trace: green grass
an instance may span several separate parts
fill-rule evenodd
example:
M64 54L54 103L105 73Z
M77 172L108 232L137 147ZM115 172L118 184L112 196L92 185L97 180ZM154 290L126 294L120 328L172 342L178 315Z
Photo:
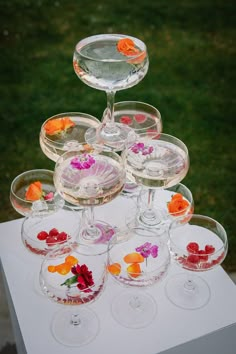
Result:
M195 202L195 212L213 217L223 224L228 234L229 242L229 252L223 266L229 271L236 271L235 207L235 134L234 130L235 108L235 18L234 14L236 6L234 0L174 0L147 0L137 6L124 0L117 2L106 1L88 2L80 1L18 0L6 1L0 0L1 27L0 36L1 53L0 112L1 132L0 221L6 221L20 216L13 210L9 200L9 191L11 182L15 176L24 171L37 168L54 168L54 163L44 156L38 142L39 130L45 119L57 113L72 111L87 112L100 118L106 104L105 93L90 88L77 79L72 66L72 56L75 44L80 39L90 35L101 33L124 33L138 37L146 43L150 58L150 66L148 74L137 86L117 93L116 100L136 100L149 103L157 107L162 114L164 132L177 136L186 143L189 149L191 164L188 174L183 181L192 191Z

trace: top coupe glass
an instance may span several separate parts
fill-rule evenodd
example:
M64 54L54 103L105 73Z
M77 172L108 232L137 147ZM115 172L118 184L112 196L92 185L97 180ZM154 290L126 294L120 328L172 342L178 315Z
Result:
M114 99L116 91L126 89L139 83L144 77L148 70L149 62L146 47L144 43L138 39L130 36L115 34L100 34L83 39L76 44L73 59L73 63L74 69L78 77L86 84L96 89L102 90L107 93L107 108L106 113L103 117L101 126L97 129L91 128L87 139L88 143L103 143L108 146L113 150L122 150L121 144L126 138L131 129L125 125L114 122Z

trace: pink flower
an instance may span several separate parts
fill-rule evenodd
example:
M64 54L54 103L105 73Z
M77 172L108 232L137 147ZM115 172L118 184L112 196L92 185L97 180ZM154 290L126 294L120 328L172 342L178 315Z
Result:
M152 245L151 243L147 242L146 243L136 248L135 250L141 254L144 258L148 258L150 255L154 258L156 258L158 255L158 246L156 245Z
M143 155L147 155L152 153L153 151L153 146L145 146L145 144L143 143L136 143L131 146L131 151L135 153L136 154L138 154L140 151L142 154Z
M53 200L54 196L53 192L50 192L44 196L44 200L48 200L49 201Z
M95 163L95 159L91 155L87 154L83 154L79 157L76 157L71 160L70 165L74 168L79 170L88 169Z

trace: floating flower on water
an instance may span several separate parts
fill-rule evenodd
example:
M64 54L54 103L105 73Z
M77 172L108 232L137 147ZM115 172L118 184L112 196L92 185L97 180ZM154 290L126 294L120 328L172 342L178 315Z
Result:
M54 135L67 130L68 129L76 125L75 124L69 117L62 117L64 118L60 118L52 119L46 122L44 126L44 129L47 135Z
M132 145L130 149L132 149L130 150L136 154L140 153L141 151L142 155L148 155L152 153L153 151L153 146L145 146L145 144L143 143L136 143Z
M28 187L25 194L25 198L27 201L31 201L33 202L41 199L49 201L53 200L54 196L54 192L50 192L45 195L45 194L42 189L42 184L40 181L36 181L32 183L28 186Z
M120 119L120 123L130 125L132 124L132 118L128 116L122 116Z
M71 267L78 263L78 259L73 256L70 255L65 258L65 262L61 263L57 265L50 265L48 266L48 270L49 272L54 273L56 272L62 275L66 275L67 274L71 271Z
M125 263L140 263L144 261L144 257L140 253L132 252L134 253L127 254L123 259Z
M43 196L42 183L40 181L36 181L32 183L31 183L27 189L25 195L25 199L29 201L34 201L38 200Z
M119 276L118 275L120 274L121 270L121 265L118 263L114 263L112 264L111 264L107 266L107 270L113 275Z
M181 193L177 193L173 195L172 196L171 200L167 205L169 213L175 216L181 215L185 213L187 208L191 205L190 204L186 199L184 199L182 194Z
M141 268L139 263L134 263L132 264L127 267L127 271L129 275L130 276L134 278L136 278L140 276L141 274Z
M142 245L136 248L135 250L141 254L144 258L148 258L150 255L154 258L156 258L158 255L158 246L156 245L152 245L151 243L147 242Z
M141 51L139 49L135 48L135 44L133 40L129 38L123 38L119 40L117 44L117 50L124 55L128 56L132 56L137 54Z
M78 289L82 291L87 293L93 291L89 288L94 285L94 281L93 278L92 273L85 264L82 265L76 264L71 267L71 265L75 263L76 258L72 256L68 256L66 262L61 264L55 267L64 267L64 269L68 267L70 268L70 270L74 275L66 280L65 282L61 284L61 286L65 285L69 287L74 284L77 284ZM60 274L64 275L62 272Z
M128 60L127 62L133 64L139 64L143 62L146 57L146 55L147 55L145 51L140 51L140 56L139 54L136 58Z
M76 157L71 160L70 165L74 168L79 170L88 169L96 162L92 155L87 154L83 154L79 157Z

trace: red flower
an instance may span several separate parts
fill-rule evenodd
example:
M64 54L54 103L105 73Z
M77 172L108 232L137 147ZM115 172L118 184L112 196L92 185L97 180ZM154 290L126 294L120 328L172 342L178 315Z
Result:
M81 290L85 292L89 292L93 291L89 288L94 285L94 279L93 281L92 271L89 271L87 266L85 264L81 265L78 264L73 267L72 266L71 272L76 275L78 275L77 278L77 283L78 281L77 287Z

